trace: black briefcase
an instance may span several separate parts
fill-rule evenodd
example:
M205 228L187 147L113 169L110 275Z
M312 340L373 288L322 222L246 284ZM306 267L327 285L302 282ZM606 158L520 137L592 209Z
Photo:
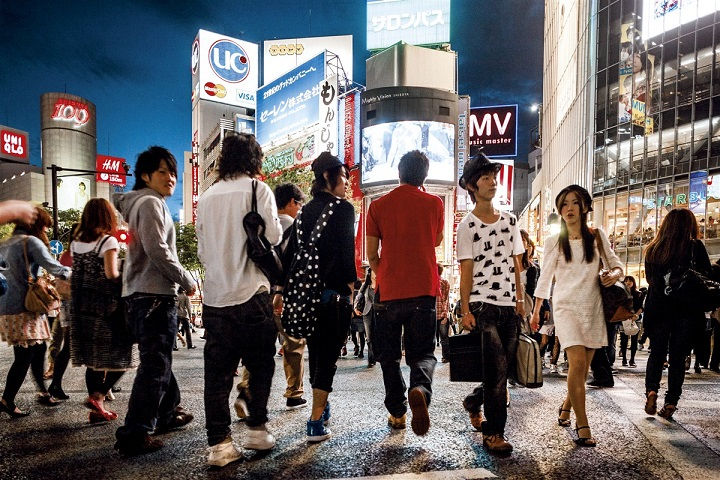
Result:
M483 381L483 352L482 333L474 331L468 334L456 335L449 338L449 350L448 355L450 367L450 381L455 382L473 382L478 383Z

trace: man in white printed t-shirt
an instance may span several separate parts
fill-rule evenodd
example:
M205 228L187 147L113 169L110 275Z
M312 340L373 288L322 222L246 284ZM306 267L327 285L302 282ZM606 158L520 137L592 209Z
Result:
M481 151L466 163L459 184L470 193L476 207L459 223L457 231L457 256L461 269L460 292L462 326L467 330L481 329L483 335L484 357L484 382L465 398L463 404L470 416L471 423L475 429L483 432L483 444L488 451L495 453L510 453L513 446L503 437L508 413L506 400L508 371L514 366L519 334L520 316L524 316L524 292L520 277L522 256L524 249L517 220L511 213L497 211L491 203L498 187L497 175L502 165L490 162ZM484 403L486 421L482 418L481 408Z

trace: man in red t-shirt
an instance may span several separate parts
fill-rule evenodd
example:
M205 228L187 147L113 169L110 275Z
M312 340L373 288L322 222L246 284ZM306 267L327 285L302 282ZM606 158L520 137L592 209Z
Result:
M440 291L436 262L435 249L443 240L443 204L439 197L426 193L421 190L429 169L429 161L422 152L416 150L404 154L398 165L400 186L371 204L366 224L366 248L370 266L377 274L377 287L374 306L376 317L375 331L373 335L374 353L382 368L386 394L384 403L390 414L388 422L393 429L405 428L406 400L406 385L400 370L403 330L406 362L410 369L410 389L407 400L412 412L412 429L418 435L423 435L428 431L430 422L427 407L430 402L432 379L436 361L434 354L436 319L435 303Z

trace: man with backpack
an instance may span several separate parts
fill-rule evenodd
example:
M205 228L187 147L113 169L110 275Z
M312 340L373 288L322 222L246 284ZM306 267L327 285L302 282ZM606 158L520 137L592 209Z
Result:
M484 382L464 399L463 405L469 414L472 426L483 433L483 444L488 451L495 453L510 453L513 447L503 436L507 419L507 382L509 369L514 368L519 334L519 315L524 316L524 291L521 279L523 246L520 229L515 216L508 212L497 211L491 203L498 187L497 177L501 164L490 162L484 154L478 153L466 162L459 185L469 192L475 207L460 223L457 230L457 258L460 263L461 324L465 330L478 329L482 335L484 360L483 364ZM483 421L481 410L483 403L487 420Z
M277 330L273 320L270 294L271 284L267 277L248 255L248 235L240 226L255 204L257 213L264 223L264 235L271 246L281 242L282 228L276 212L275 200L269 187L256 179L262 169L262 151L254 136L247 134L231 134L223 140L218 166L219 178L199 199L197 218L198 255L206 271L203 305L203 319L207 339L204 351L204 396L209 452L207 463L214 466L223 466L240 459L242 455L232 442L230 426L231 422L228 399L233 386L234 373L241 359L250 373L247 430L243 446L248 449L267 450L275 446L275 439L266 429L268 401L274 369L274 347Z

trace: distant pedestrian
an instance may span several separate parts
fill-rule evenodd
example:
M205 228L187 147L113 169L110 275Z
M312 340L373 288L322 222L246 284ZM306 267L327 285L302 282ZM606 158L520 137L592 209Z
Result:
M47 406L58 406L58 400L51 396L45 386L43 377L46 347L46 342L50 337L50 328L45 314L30 312L25 308L25 298L29 288L28 276L37 280L41 266L52 275L66 279L70 274L70 269L62 265L51 256L48 248L49 242L46 231L52 224L52 219L44 209L37 207L34 215L22 214L23 218L34 218L32 223L16 220L12 236L0 245L0 256L6 263L9 269L2 271L8 283L7 292L0 297L0 338L13 348L14 360L8 372L0 406L0 411L4 411L12 417L27 416L29 412L20 410L15 404L15 398L30 368L39 393L38 402Z
M655 237L646 248L645 257L645 269L649 286L645 304L644 327L651 341L651 349L647 364L645 381L646 393L645 412L650 415L657 414L666 419L672 418L679 401L685 376L685 361L690 352L694 332L705 327L705 314L700 307L668 297L665 293L665 283L664 276L670 271L692 268L706 276L710 276L711 264L706 250L699 238L699 230L694 214L689 210L682 208L674 208L664 218ZM663 407L657 412L657 400L664 363L669 354L667 389Z
M633 334L627 334L621 327L620 336L620 351L622 359L622 366L629 366L631 368L636 368L635 357L637 351L639 330ZM630 291L633 297L633 309L634 315L630 319L634 321L638 324L641 323L642 314L643 310L644 296L637 288L636 282L634 276L626 276L623 282ZM626 353L628 346L628 341L630 344L630 359L628 364Z
M371 203L366 224L366 248L369 264L377 274L377 286L374 306L375 312L374 353L382 368L385 390L385 405L389 413L388 424L395 429L405 428L408 402L412 413L411 427L416 435L425 435L431 426L428 410L432 394L432 382L435 364L436 297L441 293L435 253L435 248L442 242L444 227L444 211L441 199L424 191L423 184L428 174L429 160L422 152L415 150L404 154L398 165L400 185L389 193ZM410 369L410 383L406 399L406 384L400 369L403 347L405 351L405 360Z
M339 159L328 152L323 152L310 164L314 175L311 191L313 198L303 209L299 217L299 234L304 245L308 243L317 224L324 221L321 217L327 206L334 202L332 214L328 217L317 244L318 254L319 277L325 287L320 297L320 306L314 331L307 339L310 381L313 391L312 412L306 426L307 442L320 442L330 437L331 432L327 425L331 415L329 398L337 366L337 358L346 339L351 319L353 286L357 276L354 259L355 246L354 239L355 212L352 204L345 199L349 173L347 167Z
M540 299L549 299L552 291L552 306L557 338L567 354L569 366L567 394L558 412L558 425L569 426L571 409L575 411L576 421L577 445L585 447L596 447L596 441L592 436L586 412L585 382L595 350L607 345L607 335L598 276L601 260L605 269L600 278L603 285L610 286L622 277L622 264L611 248L606 234L600 229L591 230L587 224L587 217L592 208L592 198L585 188L577 185L571 185L561 190L555 200L555 205L561 216L560 234L549 237L545 244L545 255L535 294L537 301L534 308L531 323L534 329L538 328L542 303Z
M243 219L255 206L265 225L264 234L269 243L276 246L282 239L282 228L277 215L275 200L271 189L257 178L261 173L263 153L254 136L249 134L230 134L223 141L218 164L219 179L199 198L197 220L198 254L206 273L204 285L203 315L206 337L204 352L204 395L206 422L209 449L207 463L216 466L223 466L240 459L242 455L232 441L230 425L231 421L228 400L233 387L234 373L241 359L249 375L246 424L248 428L243 445L247 449L268 450L275 446L275 438L267 430L267 406L274 369L274 346L277 330L272 315L271 284L266 276L248 255L248 238L243 227Z
M136 455L158 450L164 444L157 437L151 438L148 433L160 434L184 426L195 418L180 406L180 391L172 369L172 347L177 328L175 299L178 283L191 295L195 292L195 283L191 275L181 266L176 253L176 234L174 224L165 200L173 194L176 185L177 167L175 158L166 148L155 146L139 154L135 167L135 184L131 193L115 195L115 205L129 225L130 241L124 264L122 296L126 299L127 321L139 346L140 363L134 382L124 425L117 430L115 448L125 455Z
M449 307L450 303L449 299L450 289L450 285L448 281L441 276L444 269L442 265L438 263L437 268L440 284L440 293L436 298L436 302L437 336L439 340L441 348L441 362L446 364L449 360L449 334L451 322L449 315Z
M373 304L375 295L376 283L376 273L368 266L366 269L366 275L354 303L355 314L362 317L368 353L367 359L367 363L368 368L375 366L376 362L373 346L373 336L374 314ZM359 310L360 302L358 297L362 297L361 303L363 308Z
M73 272L71 288L72 296L70 304L70 356L74 366L87 366L85 377L88 395L84 405L90 408L89 419L91 423L116 420L118 413L105 409L104 399L125 372L137 366L137 358L133 354L132 340L124 324L124 307L121 297L122 286L118 261L119 243L114 236L117 226L116 211L106 199L94 198L87 202L82 213L81 222L70 245L73 262Z
M180 330L184 335L186 344L188 349L192 349L197 348L193 345L192 338L192 334L190 322L191 310L191 306L189 298L184 289L181 286L178 291L177 303L178 315L178 322L180 326Z
M495 453L510 453L514 448L505 437L508 400L507 379L515 377L515 362L521 316L525 315L525 295L521 276L522 256L525 252L517 219L513 214L496 210L492 202L498 187L497 175L502 164L492 162L481 152L466 162L459 185L468 191L475 206L457 226L457 257L460 264L460 276L461 322L465 330L477 330L483 335L483 384L475 388L462 402L468 412L472 426L483 433L483 445L489 451ZM486 414L484 422L481 407Z

